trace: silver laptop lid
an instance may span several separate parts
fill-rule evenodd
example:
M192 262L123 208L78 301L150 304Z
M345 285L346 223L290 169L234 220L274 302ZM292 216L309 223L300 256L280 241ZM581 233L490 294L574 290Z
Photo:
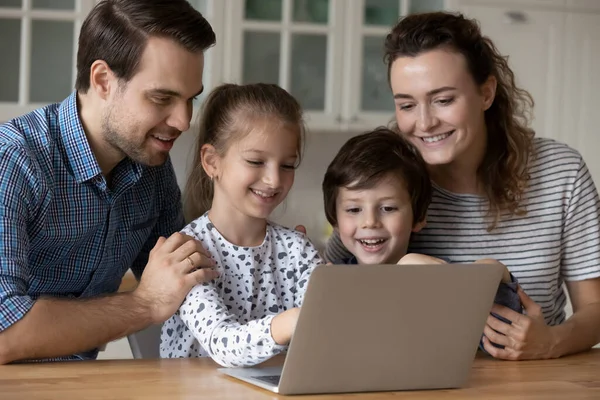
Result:
M405 266L391 265L329 265L317 267L311 276L294 336L289 348L279 386L279 394L353 392L445 388L460 387L465 383L503 271L503 266L486 264Z

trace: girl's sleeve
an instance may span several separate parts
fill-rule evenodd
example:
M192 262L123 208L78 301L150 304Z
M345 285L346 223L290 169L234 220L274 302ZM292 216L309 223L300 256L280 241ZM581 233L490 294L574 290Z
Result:
M318 251L306 236L303 235L298 257L299 260L297 268L299 278L296 287L296 291L294 299L294 306L299 307L302 305L308 282L310 275L316 266L324 263Z
M230 312L222 300L217 285L218 280L215 281L195 286L190 292L179 310L180 317L213 360L223 366L228 367L250 366L258 364L281 352L286 346L278 345L271 336L271 322L275 315L269 315L262 318L241 323L236 315Z

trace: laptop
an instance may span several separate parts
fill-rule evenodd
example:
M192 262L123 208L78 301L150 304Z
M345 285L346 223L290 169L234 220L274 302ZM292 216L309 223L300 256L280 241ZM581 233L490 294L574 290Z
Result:
M503 272L502 265L486 264L446 264L441 265L325 265L316 267L311 275L295 331L282 367L222 368L218 370L227 375L280 394L303 394L389 391L455 388L464 386L469 376L470 369Z

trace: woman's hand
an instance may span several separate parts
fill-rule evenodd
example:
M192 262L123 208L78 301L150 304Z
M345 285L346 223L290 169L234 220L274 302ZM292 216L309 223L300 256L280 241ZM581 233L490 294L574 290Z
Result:
M489 314L484 331L483 345L486 351L495 358L510 360L544 359L552 358L551 354L556 342L553 328L546 324L540 306L531 299L519 285L518 293L526 315L518 313L506 307L494 304L491 311L511 321L513 324L508 324ZM505 346L504 350L493 346L490 342Z

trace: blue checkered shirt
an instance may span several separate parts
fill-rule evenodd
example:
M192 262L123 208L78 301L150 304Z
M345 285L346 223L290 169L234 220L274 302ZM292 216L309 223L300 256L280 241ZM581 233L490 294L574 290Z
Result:
M116 292L125 272L130 268L139 279L147 262L149 253L159 236L168 236L184 227L180 192L170 160L161 167L145 167L126 158L113 169L112 186L108 187L90 147L78 116L76 92L63 102L45 107L0 125L0 331L5 330L24 316L40 295L67 298L84 298ZM64 357L60 359L79 359L96 358L97 350Z

